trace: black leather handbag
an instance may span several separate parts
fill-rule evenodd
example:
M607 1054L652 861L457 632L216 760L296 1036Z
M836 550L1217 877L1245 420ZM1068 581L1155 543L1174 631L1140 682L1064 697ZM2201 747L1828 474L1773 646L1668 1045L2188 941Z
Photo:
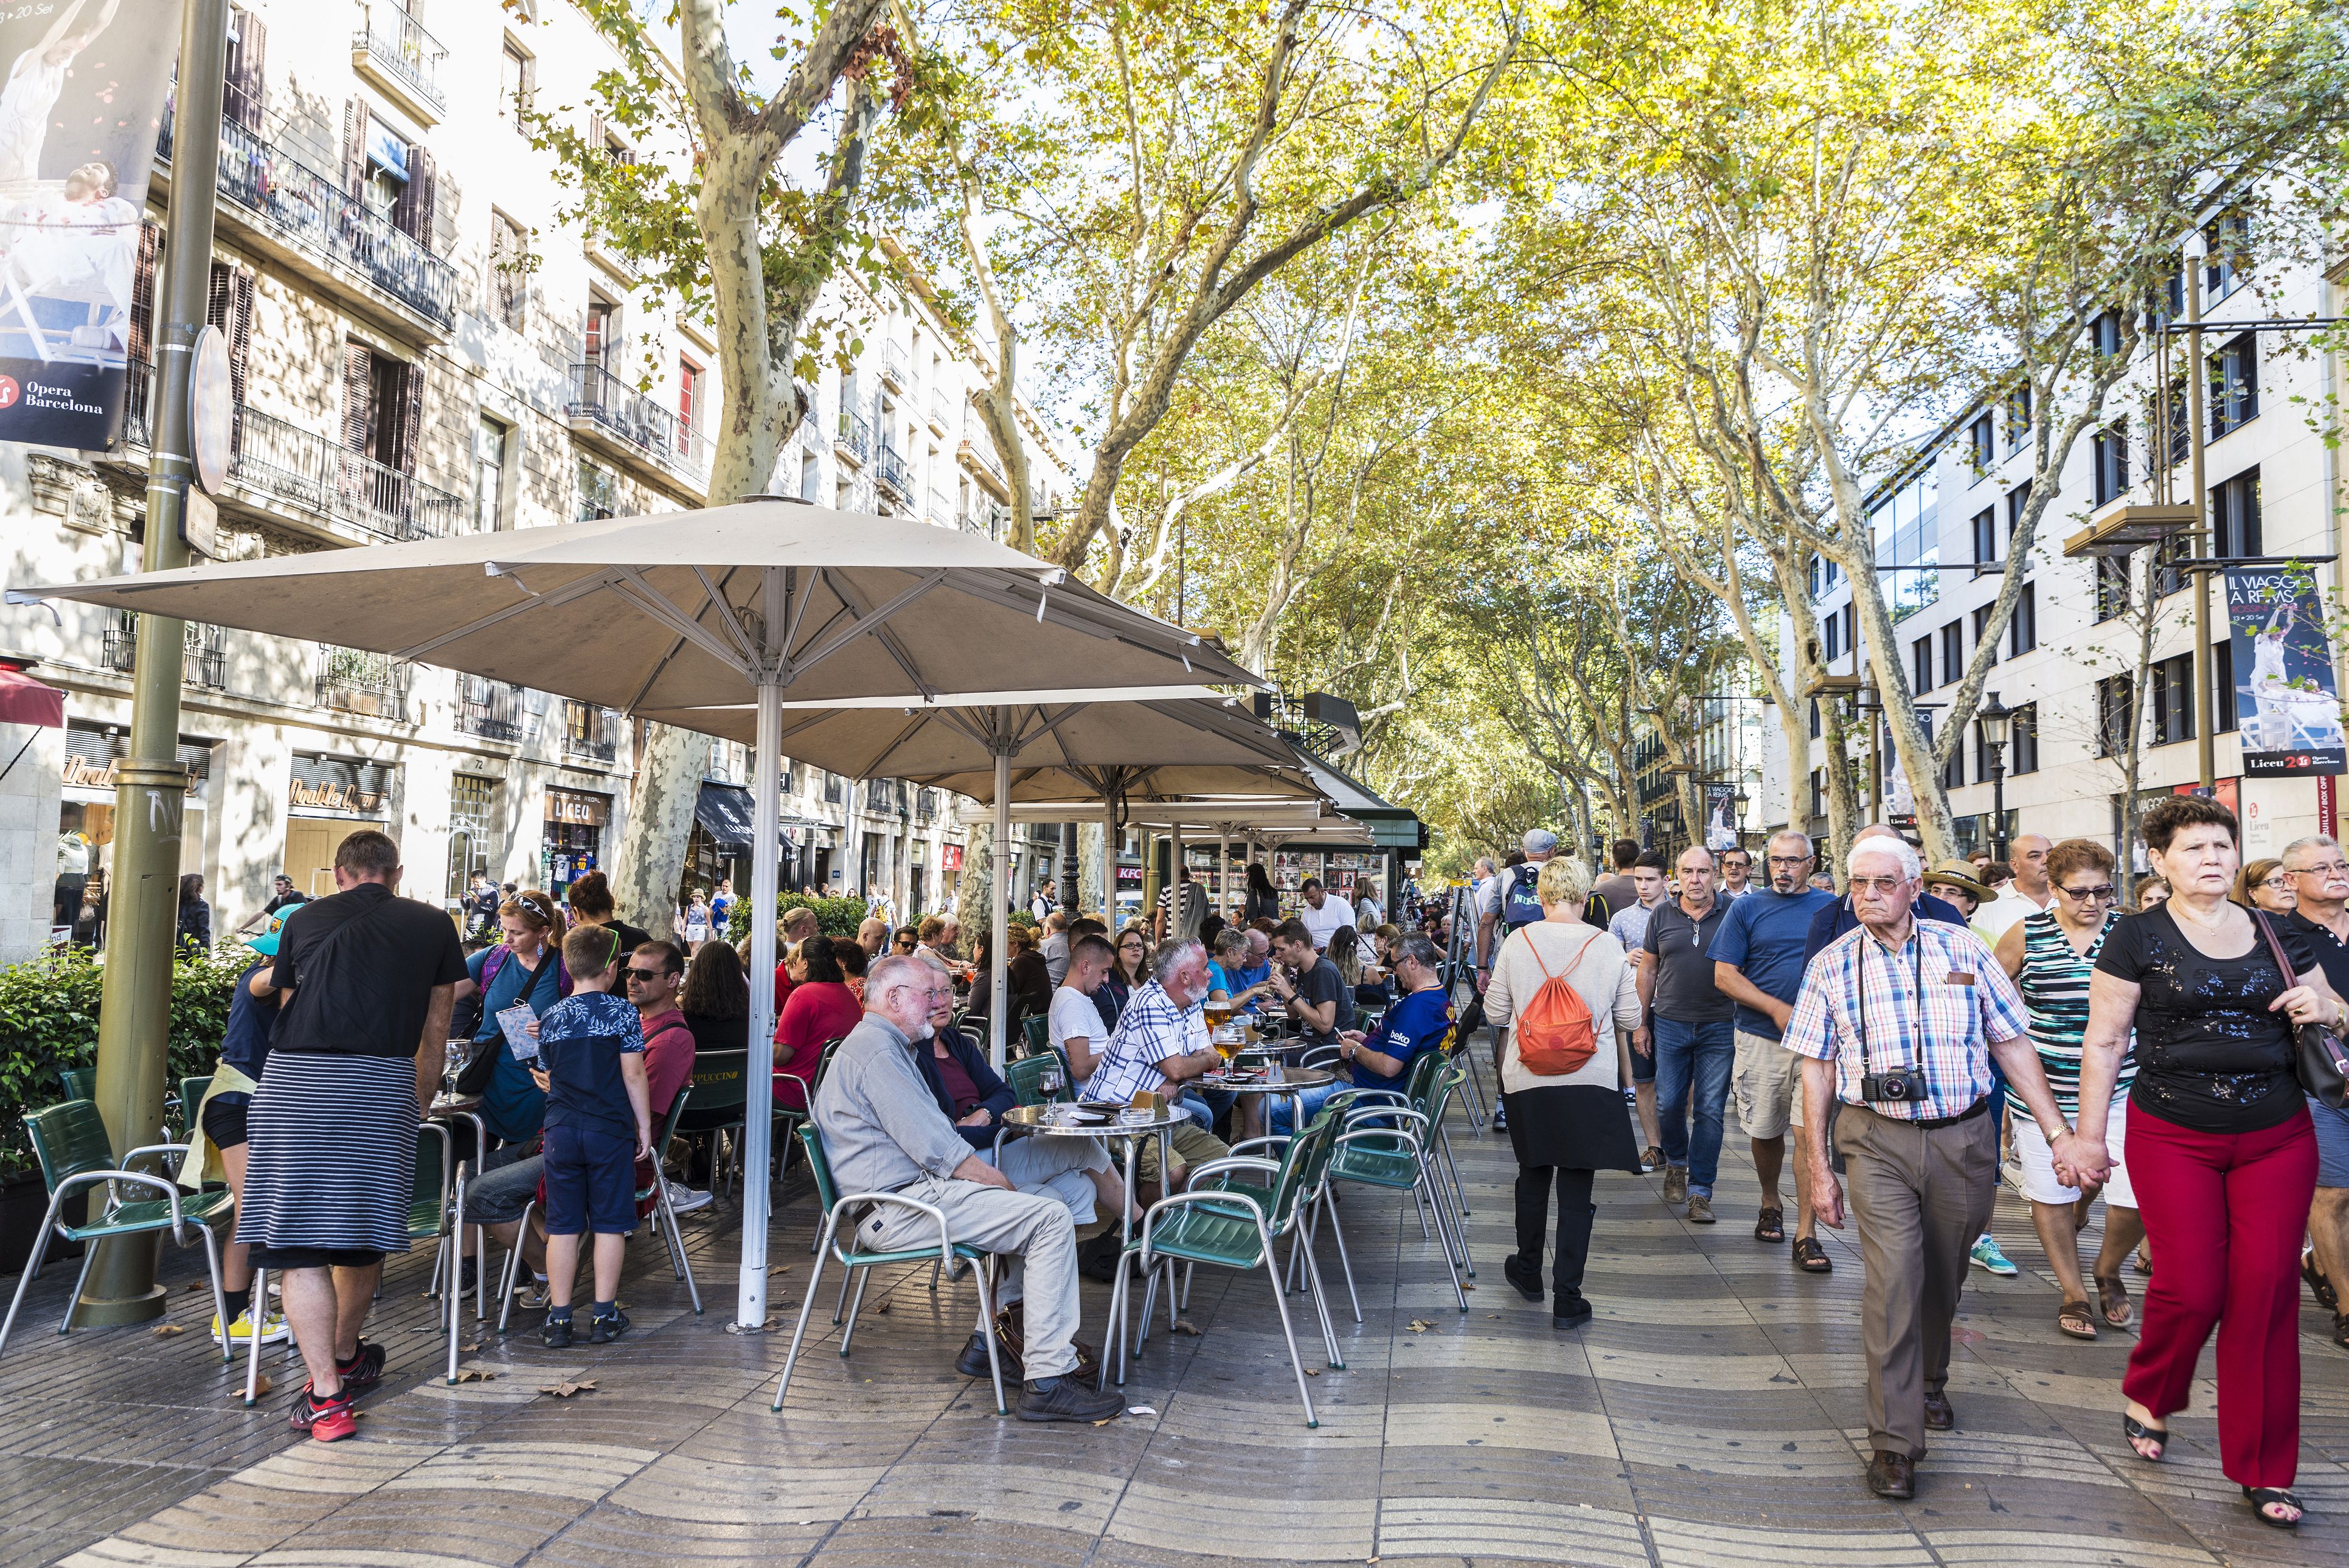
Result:
M2294 1029L2296 1075L2302 1089L2325 1108L2339 1110L2349 1105L2349 1047L2329 1029L2319 1024L2300 1024ZM2264 912L2255 912L2258 923L2288 988L2298 983L2279 938Z

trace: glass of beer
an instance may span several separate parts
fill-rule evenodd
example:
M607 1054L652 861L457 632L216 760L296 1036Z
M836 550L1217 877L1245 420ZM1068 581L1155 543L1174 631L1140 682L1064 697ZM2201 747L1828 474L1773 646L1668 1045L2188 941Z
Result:
M1205 1019L1211 1031L1221 1031L1229 1021L1233 1014L1233 1006L1228 999L1221 1001L1210 999L1204 1004Z

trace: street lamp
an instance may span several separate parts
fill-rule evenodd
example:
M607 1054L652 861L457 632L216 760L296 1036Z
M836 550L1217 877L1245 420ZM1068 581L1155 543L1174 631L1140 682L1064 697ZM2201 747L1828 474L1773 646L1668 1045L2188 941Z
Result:
M1976 710L1981 737L1989 754L1989 769L1993 787L1993 859L2002 861L2007 859L2006 830L2002 797L2004 773L2003 752L2008 740L2013 713L2002 704L1998 692L1992 692L1984 704Z

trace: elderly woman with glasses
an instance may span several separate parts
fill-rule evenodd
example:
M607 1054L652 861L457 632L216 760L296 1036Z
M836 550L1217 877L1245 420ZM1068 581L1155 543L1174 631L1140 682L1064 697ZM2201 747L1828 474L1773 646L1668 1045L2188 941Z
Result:
M2079 1117L2081 1062L2092 973L2108 934L2118 919L2115 858L2102 844L2072 838L2055 845L2044 861L2054 903L2008 928L1994 954L2017 985L2028 1011L2028 1033L2065 1122L2075 1124ZM2058 1178L2048 1141L2009 1088L2013 1143L2036 1230L2063 1293L2055 1326L2073 1338L2094 1339L2099 1336L2081 1275L2077 1239L2087 1224L2093 1196ZM2107 1210L2105 1234L2092 1271L2104 1323L2117 1327L2129 1323L2134 1312L2120 1267L2144 1233L2126 1162L2116 1164L2103 1191ZM2127 1090L2135 1075L2135 1061L2125 1050L2109 1097L2106 1135L2109 1147L2121 1147L2127 1128Z
M2231 895L2234 902L2248 909L2258 908L2279 921L2293 913L2297 904L2297 891L2281 859L2264 858L2247 863L2238 877Z

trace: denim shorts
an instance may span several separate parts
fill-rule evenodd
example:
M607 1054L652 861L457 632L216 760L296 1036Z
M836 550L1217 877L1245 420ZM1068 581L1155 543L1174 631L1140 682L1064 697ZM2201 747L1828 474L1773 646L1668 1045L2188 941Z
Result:
M634 1136L593 1126L561 1125L544 1129L544 1180L546 1228L549 1234L575 1235L591 1231L597 1234L629 1234L636 1227Z
M2349 1188L2349 1110L2337 1110L2323 1106L2312 1098L2308 1101L2318 1143L2318 1166L2317 1183L2319 1187Z

